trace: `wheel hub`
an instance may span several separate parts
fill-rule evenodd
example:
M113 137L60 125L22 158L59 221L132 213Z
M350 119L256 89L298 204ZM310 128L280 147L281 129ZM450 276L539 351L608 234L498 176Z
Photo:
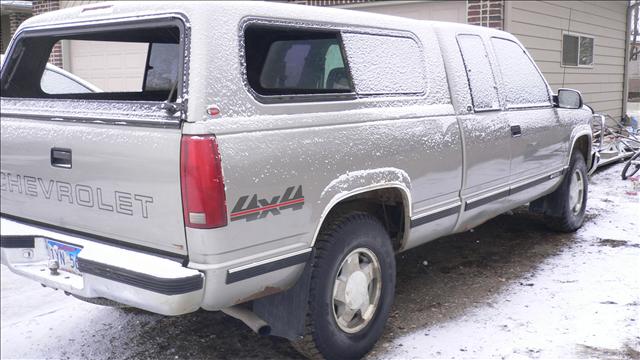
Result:
M358 309L362 306L365 301L369 302L368 280L365 274L361 271L357 271L350 275L347 281L345 292L345 296L346 304L349 308L354 309Z
M370 250L366 248L359 248L346 255L335 277L332 302L334 317L339 328L348 333L355 333L363 329L373 318L378 306L380 297L382 276L381 269L377 256Z
M573 213L577 215L582 210L582 206L584 197L584 189L585 185L584 182L584 178L581 172L576 170L572 175L569 190L569 204Z

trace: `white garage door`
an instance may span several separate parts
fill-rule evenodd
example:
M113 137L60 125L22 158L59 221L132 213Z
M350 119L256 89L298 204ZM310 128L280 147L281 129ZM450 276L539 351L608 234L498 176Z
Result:
M70 40L68 46L69 71L106 91L124 92L129 91L141 91L148 48L147 43L137 43Z

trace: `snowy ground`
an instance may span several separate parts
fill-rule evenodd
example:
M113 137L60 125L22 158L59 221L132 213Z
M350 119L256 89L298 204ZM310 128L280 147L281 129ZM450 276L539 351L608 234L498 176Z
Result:
M392 350L380 354L379 358L586 358L640 358L640 197L633 194L634 190L631 182L622 182L619 177L619 165L597 173L592 180L588 212L590 220L576 235L574 243L539 264L535 270L512 283L481 306L476 307L445 323L421 329L392 341Z
M587 223L577 234L557 234L546 229L542 218L520 209L513 214L503 215L474 230L435 241L399 256L397 298L385 335L370 355L369 359L408 358L558 358L640 359L640 196L627 194L634 190L632 182L620 180L621 163L598 171L592 178ZM300 358L284 340L256 336L238 321L217 313L199 312L179 317L167 317L143 312L108 308L90 305L16 276L1 266L1 316L0 349L2 358L81 358L104 359L143 358L206 358L227 359Z

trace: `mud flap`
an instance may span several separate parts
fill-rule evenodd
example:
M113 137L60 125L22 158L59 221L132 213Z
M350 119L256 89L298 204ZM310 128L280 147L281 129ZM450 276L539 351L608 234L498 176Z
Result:
M308 309L308 300L312 265L312 261L315 257L315 248L311 254L302 274L294 286L285 291L253 301L253 311L271 327L271 335L285 338L292 341L299 340L304 336L305 322L306 316Z
M563 180L555 191L529 203L529 211L533 213L546 215L549 216L562 216L562 207L564 199L563 195L566 187L566 175L565 173Z

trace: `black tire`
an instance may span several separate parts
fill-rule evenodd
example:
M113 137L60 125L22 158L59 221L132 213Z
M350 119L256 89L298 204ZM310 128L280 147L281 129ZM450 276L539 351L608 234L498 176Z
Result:
M586 164L583 156L579 151L575 151L572 156L568 170L561 184L554 192L549 195L548 203L550 208L545 217L547 225L553 230L561 232L573 232L580 228L584 223L588 194L588 181ZM577 210L570 202L571 182L576 180L577 172L581 178L583 186L582 193L582 200Z
M319 235L315 245L315 252L310 283L309 306L306 318L305 337L301 340L293 343L294 347L305 356L314 359L359 359L370 351L382 334L394 300L396 268L394 252L389 235L379 220L368 213L355 212L335 218L325 225ZM347 255L364 248L374 253L379 263L381 284L379 300L371 318L362 329L351 334L341 329L334 314L334 283Z
M621 174L622 180L626 180L627 178L632 176L636 174L640 169L640 165L633 164L633 168L631 167L632 163L632 161L640 160L640 151L638 151L628 160L623 169Z

